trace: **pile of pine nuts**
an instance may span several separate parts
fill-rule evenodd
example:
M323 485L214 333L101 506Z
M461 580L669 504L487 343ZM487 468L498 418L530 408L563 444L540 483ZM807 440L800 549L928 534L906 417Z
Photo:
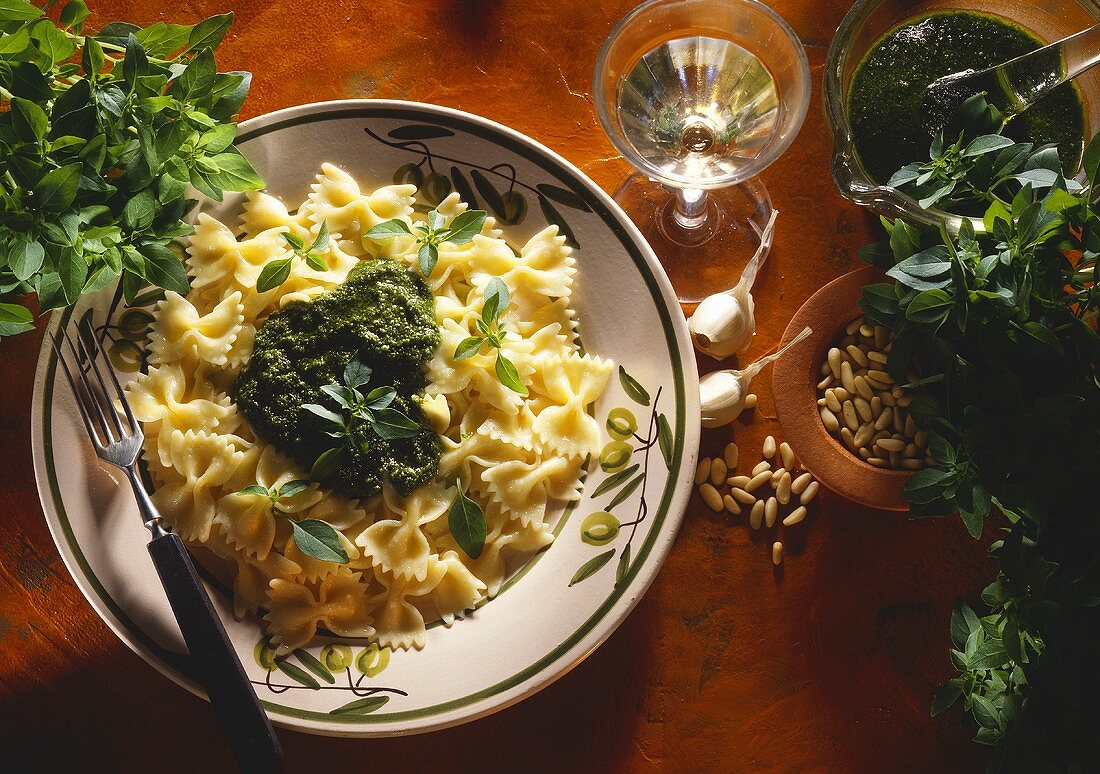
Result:
M761 461L755 465L747 475L737 475L736 470L739 460L739 449L735 442L728 443L721 457L700 459L694 481L704 502L715 512L726 511L733 515L742 515L747 509L749 525L754 530L775 528L777 523L786 528L793 527L806 519L808 506L818 494L819 485L808 472L803 472L792 448L785 442L778 444L770 434L763 443ZM777 567L783 561L783 543L777 539L772 546L771 559ZM756 493L766 484L770 485L772 492ZM780 519L780 510L788 506L788 512Z
M817 385L819 411L824 426L854 454L873 467L900 470L916 470L932 464L926 433L918 430L908 412L911 396L896 384L885 368L892 345L892 334L886 327L869 325L861 315L847 325L837 345L829 349L820 371L822 378ZM916 374L908 374L909 382L918 381Z

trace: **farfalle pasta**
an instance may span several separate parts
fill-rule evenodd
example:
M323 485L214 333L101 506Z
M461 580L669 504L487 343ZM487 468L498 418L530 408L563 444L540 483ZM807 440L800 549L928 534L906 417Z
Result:
M306 471L254 433L231 398L237 373L249 362L256 334L270 314L290 304L315 299L340 285L360 260L382 258L420 272L413 236L378 241L365 236L373 226L397 218L412 226L421 221L413 185L391 185L367 192L346 172L326 163L304 202L295 209L265 193L249 194L235 227L200 214L188 246L186 263L193 289L186 298L170 292L154 311L147 370L128 386L128 398L146 430L146 461L157 487L153 496L167 524L187 540L208 550L232 574L236 615L262 614L272 641L283 650L305 646L321 629L345 637L365 637L392 648L423 647L426 624L438 620L448 626L500 590L510 571L554 540L549 518L554 504L579 499L581 472L602 445L601 428L590 414L610 375L612 363L580 351L570 298L576 273L570 249L553 225L539 232L518 250L511 249L491 217L466 244L440 244L438 262L427 281L442 342L426 365L420 408L443 444L436 478L405 497L386 484L380 495L358 502L341 497L315 482L275 501L261 493L309 478ZM521 395L499 381L491 350L455 360L457 346L476 334L489 282L502 280L513 301L499 320L504 333L499 351L511 361L529 394ZM448 515L459 485L484 511L487 537L477 558L467 556L450 531ZM327 562L298 549L292 521L321 520L336 530L348 563ZM295 257L286 233L310 245L325 226L331 237L319 252L325 271ZM261 293L255 285L266 264L290 258L289 276L278 287ZM445 219L459 216L467 206L453 193L435 208Z

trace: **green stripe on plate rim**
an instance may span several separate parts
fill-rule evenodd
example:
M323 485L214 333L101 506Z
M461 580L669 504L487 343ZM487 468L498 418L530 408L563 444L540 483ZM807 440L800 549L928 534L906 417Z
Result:
M453 128L505 147L553 176L568 189L582 198L612 231L634 262L652 297L660 302L661 294L657 280L644 257L604 203L585 186L581 186L556 160L543 156L533 147L506 134L455 115L426 114L414 109L361 106L289 118L241 134L236 140L240 144L280 129L330 120L384 118L423 121ZM651 551L665 519L676 487L677 477L673 472L669 477L651 527L622 585L615 588L595 612L574 632L545 656L509 678L469 695L419 709L361 716L337 715L291 707L264 700L262 705L272 713L295 718L354 725L390 723L427 717L464 707L518 686L541 672L579 643L603 618L628 589ZM53 390L56 371L56 357L52 352L49 356L44 393L43 427L44 449L50 492L68 546L86 578L103 604L111 611L136 640L162 661L167 668L195 682L187 657L162 648L137 625L110 596L93 572L75 538L58 488L53 454L52 421ZM656 303L670 354L676 398L676 426L682 428L685 422L686 399L681 355L669 310L663 303ZM676 432L673 462L670 472L679 470L684 453L684 434ZM67 309L59 324L68 325L73 309Z

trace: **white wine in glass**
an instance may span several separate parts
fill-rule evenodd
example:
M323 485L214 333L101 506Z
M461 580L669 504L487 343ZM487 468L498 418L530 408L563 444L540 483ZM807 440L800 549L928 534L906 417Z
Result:
M611 34L598 57L594 90L598 115L611 140L638 172L626 180L614 196L654 248L683 303L695 302L732 284L738 269L755 252L771 212L771 200L765 187L755 176L787 148L801 126L809 102L809 73L804 48L784 21L758 0L649 0L626 16Z

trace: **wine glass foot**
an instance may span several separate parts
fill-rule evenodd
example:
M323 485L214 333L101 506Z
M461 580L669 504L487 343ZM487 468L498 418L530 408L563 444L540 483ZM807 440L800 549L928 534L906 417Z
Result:
M643 234L662 264L682 304L693 304L712 294L736 285L741 270L759 247L762 233L771 215L772 203L766 187L756 178L724 188L707 191L705 217L686 219L678 212L676 192L637 172L624 180L613 196Z

